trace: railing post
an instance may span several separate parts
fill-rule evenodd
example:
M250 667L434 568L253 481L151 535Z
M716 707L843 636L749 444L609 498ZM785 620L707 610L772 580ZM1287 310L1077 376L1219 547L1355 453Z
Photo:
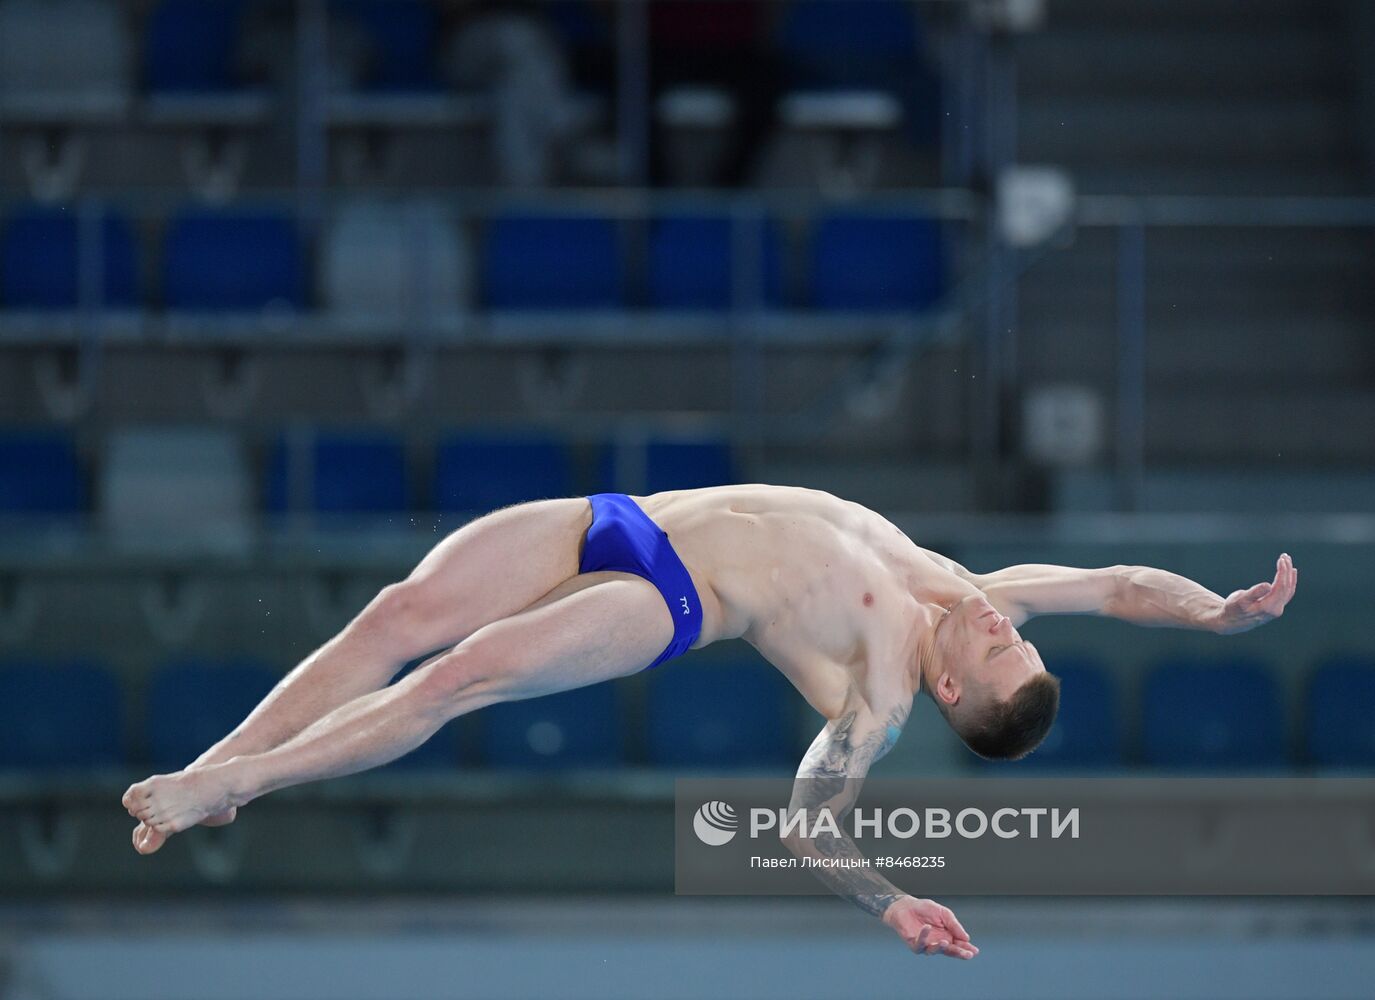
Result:
M1118 231L1117 262L1117 335L1116 490L1118 508L1126 512L1140 507L1144 470L1145 376L1145 342L1146 332L1145 309L1145 231L1140 219L1123 224Z
M325 0L297 0L296 13L296 190L299 226L303 237L312 233L320 218L322 194L328 182L329 135L328 130L328 17Z
M617 6L617 85L616 104L617 134L621 183L628 185L642 185L648 181L649 58L648 13L646 0L622 0Z
M763 441L764 399L766 373L759 327L764 307L765 264L768 217L765 207L757 200L732 200L731 222L732 270L731 318L728 325L729 347L733 377L730 422L732 442L737 449L744 449L751 461L759 460Z

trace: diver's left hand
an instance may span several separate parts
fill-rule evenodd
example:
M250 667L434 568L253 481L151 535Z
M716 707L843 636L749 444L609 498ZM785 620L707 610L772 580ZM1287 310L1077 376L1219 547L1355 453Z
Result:
M1274 581L1260 583L1248 589L1235 591L1227 597L1215 620L1213 630L1221 634L1234 634L1252 629L1282 615L1285 607L1295 594L1298 572L1288 554L1282 554L1277 561L1277 569Z

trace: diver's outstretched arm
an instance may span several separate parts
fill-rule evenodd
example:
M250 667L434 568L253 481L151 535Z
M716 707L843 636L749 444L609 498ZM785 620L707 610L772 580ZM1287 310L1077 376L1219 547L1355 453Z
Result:
M1018 565L972 579L984 591L991 603L1019 625L1028 618L1043 614L1099 614L1142 626L1186 628L1229 634L1246 631L1279 617L1296 591L1298 572L1287 553L1278 558L1274 580L1233 592L1225 598L1193 581L1167 571L1141 566L1115 566L1097 569L1080 569L1048 565Z

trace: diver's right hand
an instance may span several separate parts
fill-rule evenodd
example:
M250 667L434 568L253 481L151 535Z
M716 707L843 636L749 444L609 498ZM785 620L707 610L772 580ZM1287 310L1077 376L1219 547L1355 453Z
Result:
M899 935L913 952L919 955L941 954L967 960L973 958L979 951L950 909L932 900L903 896L892 904L883 915L882 920Z

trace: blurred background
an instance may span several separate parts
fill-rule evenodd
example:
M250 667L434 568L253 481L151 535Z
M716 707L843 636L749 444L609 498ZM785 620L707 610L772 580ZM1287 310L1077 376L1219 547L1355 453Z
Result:
M9 998L773 997L780 996L1368 997L1375 977L1375 909L1362 900L949 900L985 952L971 965L914 960L885 929L837 900L709 901L672 898L672 776L790 772L821 720L745 645L718 646L653 674L467 717L386 771L256 801L232 827L180 836L153 859L134 855L119 795L130 780L183 766L237 723L274 682L446 533L486 509L535 497L766 481L827 489L880 510L917 540L981 572L1018 562L1157 564L1224 593L1271 577L1280 551L1293 553L1304 583L1283 621L1235 639L1054 619L1027 630L1064 684L1061 722L1020 773L1371 773L1375 768L1375 432L1375 61L1375 8L1358 0L547 0L0 0L0 995ZM879 775L987 774L924 701Z

